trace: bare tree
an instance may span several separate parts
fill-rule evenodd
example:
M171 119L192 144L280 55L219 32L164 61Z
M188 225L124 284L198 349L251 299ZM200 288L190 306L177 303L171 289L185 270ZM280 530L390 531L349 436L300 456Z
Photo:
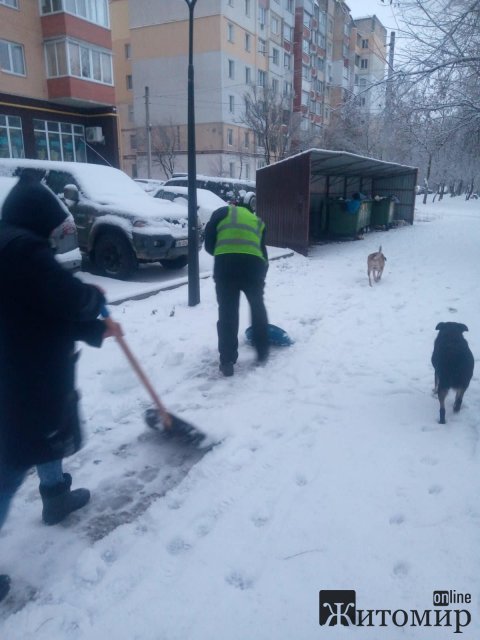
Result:
M259 144L263 149L264 158L267 165L282 159L288 155L295 126L295 120L292 116L292 97L275 93L272 88L252 86L244 95L245 110L240 121L253 131Z

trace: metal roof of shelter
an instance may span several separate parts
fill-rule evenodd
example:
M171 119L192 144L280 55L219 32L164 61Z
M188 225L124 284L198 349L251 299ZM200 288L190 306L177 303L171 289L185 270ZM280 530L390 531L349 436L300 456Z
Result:
M292 156L281 162L290 161L295 158L310 154L310 160L311 174L320 174L326 176L361 176L368 177L375 176L380 177L398 176L412 173L418 170L413 167L398 164L363 156L344 151L335 151L319 149L310 149L299 154Z

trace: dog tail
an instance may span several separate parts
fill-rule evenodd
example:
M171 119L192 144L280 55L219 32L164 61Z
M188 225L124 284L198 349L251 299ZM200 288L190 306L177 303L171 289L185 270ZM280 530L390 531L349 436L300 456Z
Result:
M380 245L378 253L381 253L382 251L382 246Z

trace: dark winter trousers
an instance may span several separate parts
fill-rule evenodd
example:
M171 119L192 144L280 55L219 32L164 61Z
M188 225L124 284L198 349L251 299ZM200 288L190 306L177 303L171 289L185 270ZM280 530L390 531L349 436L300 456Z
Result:
M222 268L222 265L216 264L214 273L219 314L217 323L218 347L221 363L236 363L238 356L239 305L241 291L245 294L250 305L253 339L259 360L265 360L268 355L268 318L263 298L265 279L265 267L259 259L257 264L251 260L246 260L241 269Z
M24 481L29 469L10 468L5 465L0 465L0 530L5 521L12 500L16 492ZM41 464L36 467L41 486L46 487L53 486L64 481L63 477L62 460L57 460Z

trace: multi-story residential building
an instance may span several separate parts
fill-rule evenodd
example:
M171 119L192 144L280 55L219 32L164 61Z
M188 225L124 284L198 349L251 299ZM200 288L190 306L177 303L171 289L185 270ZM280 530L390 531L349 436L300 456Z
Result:
M294 62L295 66L294 87L294 112L301 114L300 125L301 134L297 134L298 146L303 147L311 140L317 143L323 136L324 127L328 126L330 119L330 87L332 79L332 59L334 15L335 0L297 0L296 5Z
M203 0L196 5L194 27L194 56L197 171L201 173L253 179L257 168L263 164L263 151L254 132L245 122L245 94L256 92L257 97L266 86L291 103L293 84L293 46L295 11L294 0ZM123 143L123 169L146 177L146 86L149 91L148 107L152 134L152 177L161 177L165 175L158 160L166 146L174 149L176 171L185 171L187 167L187 108L188 8L185 2L151 2L147 0L111 0L114 46L117 61L115 71L118 86L126 85L131 94L119 105ZM128 44L131 52L131 74L121 53L122 47ZM129 23L129 37L115 26L126 19ZM133 135L130 118L132 114L131 104L137 136ZM131 159L137 150L137 163Z
M119 162L117 124L112 62L112 50L108 0L0 0L0 157L25 157L67 161L107 163L117 166Z
M366 17L354 19L354 28L352 29L351 48L354 52L355 72L353 90L359 97L359 105L372 115L377 115L383 112L385 105L385 79L387 60L387 31L378 18L374 15Z
M321 144L325 129L330 125L332 109L341 105L345 93L383 73L385 62L380 53L385 30L375 17L360 20L358 29L344 0L203 0L196 4L194 14L194 53L197 172L206 174L251 179L265 162L262 140L247 114L246 95L265 106L272 95L278 95L284 114L284 135L293 150ZM187 81L189 13L186 2L153 2L149 0L110 0L115 58L115 72L121 128L122 166L130 175L161 178L187 169ZM356 58L352 48L357 47L358 43L369 42L367 63L365 50ZM151 142L150 162L147 161L148 137Z

